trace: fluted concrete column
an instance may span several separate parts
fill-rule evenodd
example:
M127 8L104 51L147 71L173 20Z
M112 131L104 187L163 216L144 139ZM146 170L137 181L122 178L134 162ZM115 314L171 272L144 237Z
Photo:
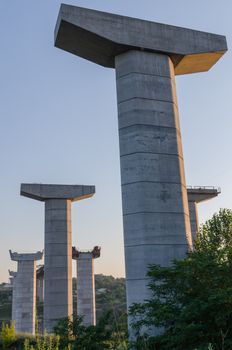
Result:
M71 318L73 313L72 306L72 240L71 217L71 202L81 200L92 196L95 192L95 186L65 185L49 185L27 184L21 184L21 195L37 200L45 201L45 250L44 273L44 330L49 333L53 332L54 327L61 318L67 317Z
M13 288L13 301L12 318L15 323L15 328L17 333L26 333L35 334L35 327L36 305L36 261L42 259L43 254L42 252L38 252L34 254L24 254L12 253L10 250L10 255L12 260L18 262L17 270L17 274L14 281Z
M73 251L73 259L75 259L77 264L77 315L83 316L83 324L87 326L94 325L96 324L96 315L95 292L95 288L94 265L94 259L100 257L100 247L96 247L91 251L79 251L74 248Z

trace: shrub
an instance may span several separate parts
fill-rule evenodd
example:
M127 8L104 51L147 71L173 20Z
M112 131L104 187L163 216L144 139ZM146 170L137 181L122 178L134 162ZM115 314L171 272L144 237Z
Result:
M3 347L3 349L7 349L14 342L16 338L15 333L15 327L14 323L11 322L10 325L2 323L2 327L0 335L1 342Z

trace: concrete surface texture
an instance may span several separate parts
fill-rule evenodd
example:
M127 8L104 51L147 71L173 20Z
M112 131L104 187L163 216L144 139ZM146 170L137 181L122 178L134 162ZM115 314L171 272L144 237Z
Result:
M83 324L87 326L94 325L96 324L96 314L95 291L94 266L94 259L100 257L100 252L101 248L96 246L92 251L79 251L73 248L73 259L75 259L77 264L77 315L83 316Z
M72 317L72 240L71 217L71 202L91 197L95 192L95 186L69 185L61 185L21 184L21 195L45 202L45 238L44 281L44 330L49 333L52 333L54 327L57 323L59 319L66 317Z
M11 260L17 261L17 274L14 278L13 289L12 312L12 320L15 321L15 328L17 333L26 333L35 334L35 327L36 305L36 261L42 259L43 255L42 251L34 254L23 254L13 253L10 251Z
M146 275L148 264L170 265L173 258L183 258L188 248L192 246L188 203L178 111L175 82L175 75L206 71L210 69L227 50L226 38L223 36L115 15L68 5L61 5L55 31L55 46L103 66L116 68L119 132L122 192L127 297L127 306L150 297L150 292L147 286L148 280ZM152 330L155 335L160 330Z
M200 186L189 186L187 187L188 199L189 209L190 219L192 238L193 244L195 242L199 228L198 207L198 203L200 203L209 200L218 196L221 192L220 188L210 187L204 186L198 187Z

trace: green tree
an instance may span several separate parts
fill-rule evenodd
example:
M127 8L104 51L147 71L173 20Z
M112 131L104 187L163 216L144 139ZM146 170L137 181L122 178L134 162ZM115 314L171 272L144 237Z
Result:
M183 261L173 261L172 267L164 268L157 266L150 266L148 274L150 281L149 287L152 293L151 299L142 304L134 304L129 311L134 318L133 326L137 334L137 341L135 345L137 349L188 350L203 349L226 350L232 349L232 210L222 209L200 228L194 251L188 253ZM143 333L143 328L155 327L162 327L163 331L160 336L152 337Z

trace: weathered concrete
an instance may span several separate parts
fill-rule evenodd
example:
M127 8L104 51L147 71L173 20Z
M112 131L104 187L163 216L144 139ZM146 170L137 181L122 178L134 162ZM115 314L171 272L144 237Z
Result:
M16 312L15 305L16 307L15 302L16 294L14 293L16 293L15 289L16 281L17 272L12 271L8 270L10 278L9 277L10 281L10 282L12 286L12 313L11 320L14 322L16 322Z
M35 326L36 304L36 261L42 259L43 253L41 252L25 254L12 253L10 249L11 260L17 261L18 265L17 270L17 274L14 278L13 289L12 312L12 319L15 323L16 333L28 333L35 334Z
M198 210L197 205L198 203L206 201L218 196L221 192L220 188L210 187L204 187L206 186L198 187L189 186L187 187L188 199L189 209L191 228L192 238L193 244L196 239L199 228Z
M53 329L59 319L65 317L72 317L72 241L71 218L71 202L91 197L95 192L95 186L69 185L53 185L31 184L21 184L21 195L45 202L45 263L44 278L44 329L49 333L53 332Z
M146 274L149 264L169 265L173 258L183 258L188 248L192 246L186 185L185 180L183 156L175 84L175 74L183 74L207 71L214 65L227 49L226 38L223 36L120 16L62 4L55 31L55 46L96 63L108 67L115 67L116 72L119 125L119 132L122 190L127 297L128 308L133 302L141 302L151 296L147 286L148 280Z
M37 299L39 302L43 302L44 300L44 265L40 265L36 272L36 295Z
M94 259L99 258L100 256L100 252L101 248L97 246L91 251L78 251L73 246L73 257L77 262L77 315L83 316L83 324L87 326L94 325L96 324L96 316L95 293L95 289L94 266Z

